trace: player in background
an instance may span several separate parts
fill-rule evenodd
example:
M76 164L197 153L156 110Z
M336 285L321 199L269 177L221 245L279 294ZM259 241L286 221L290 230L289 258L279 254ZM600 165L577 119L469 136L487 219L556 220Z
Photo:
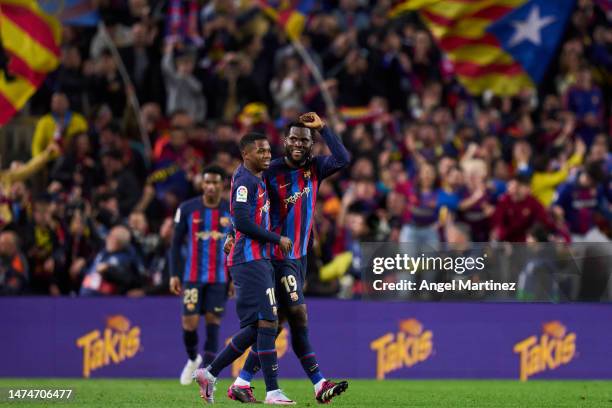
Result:
M292 250L285 254L275 247L273 251L272 261L275 271L276 288L281 314L287 317L290 326L292 346L306 374L313 383L316 401L326 403L347 389L349 384L345 381L335 383L324 378L309 340L306 308L303 292L307 266L306 257L313 224L317 193L320 182L349 164L350 156L340 139L328 128L316 113L308 113L301 116L299 122L289 125L284 140L284 157L273 160L269 168L264 175L268 188L271 205L270 215L273 233L288 236L293 242ZM259 368L260 363L256 353L258 349L254 348L250 353L240 374L228 391L228 397L243 402L253 402L250 381ZM312 157L315 132L320 132L332 154Z
M224 350L204 369L195 370L194 376L200 386L200 392L205 401L210 403L214 402L215 383L220 372L238 358L250 347L256 343L267 391L265 402L271 404L295 404L278 387L278 365L275 341L278 328L276 300L274 286L274 272L270 260L272 244L277 245L281 253L288 254L292 247L292 242L289 238L270 231L270 220L269 215L270 203L262 172L270 167L271 155L270 145L264 134L248 133L240 140L240 150L244 163L237 169L232 178L230 211L236 235L235 240L227 259L227 263L236 291L236 306L241 329L231 340Z
M225 173L221 167L211 166L203 170L201 186L204 195L186 201L179 206L174 217L175 226L170 255L171 259L171 269L170 290L177 295L183 294L182 324L183 330L183 340L188 358L180 377L180 384L187 385L192 382L192 374L203 363L208 364L214 360L218 348L219 328L229 292L233 290L233 285L228 281L225 270L225 254L223 250L223 244L231 226L229 202L221 198L224 184ZM206 340L204 344L204 359L198 352L198 331L200 315L204 315L206 323ZM186 243L188 257L182 266L182 249Z

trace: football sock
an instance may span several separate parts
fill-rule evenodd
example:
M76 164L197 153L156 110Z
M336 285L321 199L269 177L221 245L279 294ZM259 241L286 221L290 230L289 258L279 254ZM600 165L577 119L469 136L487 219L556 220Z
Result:
M261 367L260 361L259 357L257 353L257 346L258 345L254 344L251 349L241 371L237 380L240 379L249 384L252 379L257 372ZM236 385L242 385L240 384L236 383Z
M197 351L198 335L197 330L190 331L183 329L183 340L187 354L190 360L194 361L197 357Z
M299 359L305 373L311 380L312 384L316 384L322 380L323 376L318 365L315 354L312 350L309 340L308 333L308 328L304 326L297 327L291 327L291 339L293 350Z
M229 365L238 358L257 340L258 336L257 328L253 325L242 328L229 342L229 343L217 356L210 365L210 369L208 371L216 378L221 371L221 370Z
M275 347L275 342L277 331L276 329L268 327L259 327L257 335L257 351L262 369L266 386L266 391L276 390L279 388L278 383L278 370L277 353Z
M204 362L205 366L211 363L214 359L216 355L218 348L219 326L218 324L208 323L206 326L206 341L204 345Z

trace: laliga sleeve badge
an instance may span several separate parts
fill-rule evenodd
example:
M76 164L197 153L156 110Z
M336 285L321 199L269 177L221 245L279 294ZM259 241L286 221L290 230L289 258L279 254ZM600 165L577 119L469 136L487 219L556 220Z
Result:
M236 191L236 201L246 203L247 201L248 195L248 191L246 186L239 186Z

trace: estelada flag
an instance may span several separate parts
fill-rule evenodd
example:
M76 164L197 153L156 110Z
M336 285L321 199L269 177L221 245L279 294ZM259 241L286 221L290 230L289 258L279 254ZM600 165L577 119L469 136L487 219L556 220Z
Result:
M21 109L42 83L47 73L56 69L59 63L61 32L61 27L57 20L41 11L35 0L0 0L0 126L6 124L15 113Z
M543 77L550 60L555 54L558 43L564 32L566 23L574 5L574 0L409 0L396 2L389 14L392 18L410 10L417 10L438 44L451 61L458 79L471 94L479 94L489 89L498 95L514 95L527 88L533 88Z
M296 39L302 34L308 15L313 9L315 4L315 0L257 0L263 11L281 26L289 38Z

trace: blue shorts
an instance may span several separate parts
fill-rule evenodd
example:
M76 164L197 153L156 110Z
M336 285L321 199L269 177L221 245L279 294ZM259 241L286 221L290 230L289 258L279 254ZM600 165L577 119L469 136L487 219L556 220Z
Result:
M210 284L204 283L184 283L183 300L183 305L182 314L185 316L200 314L198 315L203 315L209 311L221 317L224 313L227 300L227 283L214 283Z
M274 288L274 271L272 265L269 260L257 260L236 265L229 267L229 271L233 280L236 292L236 306L241 328L255 323L259 320L264 320L273 321L277 320L277 306Z
M303 289L306 276L307 266L307 258L305 256L299 259L272 260L275 274L276 292L278 299L279 306L285 308L291 306L304 304L304 300Z

